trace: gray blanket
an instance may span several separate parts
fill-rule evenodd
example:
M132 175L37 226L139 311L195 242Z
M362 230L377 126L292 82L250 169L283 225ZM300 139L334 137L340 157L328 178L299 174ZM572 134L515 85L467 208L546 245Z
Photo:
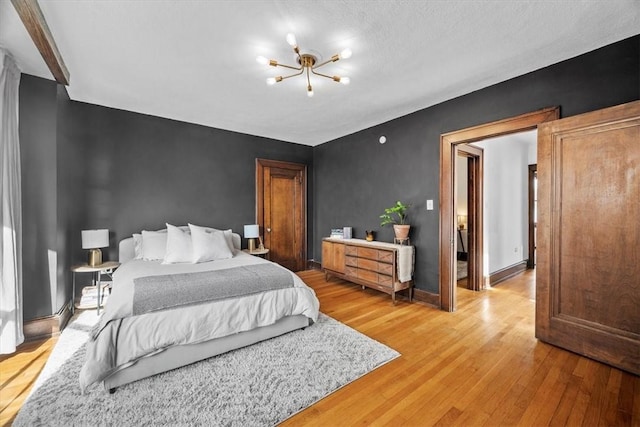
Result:
M293 277L288 271L273 264L257 264L220 270L190 273L141 277L134 279L134 290L132 314L136 315L183 306L237 297L279 289L294 287Z

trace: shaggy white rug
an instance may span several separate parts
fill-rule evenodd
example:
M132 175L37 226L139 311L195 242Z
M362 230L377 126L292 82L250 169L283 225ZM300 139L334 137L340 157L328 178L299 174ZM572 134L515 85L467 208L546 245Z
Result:
M95 385L84 395L79 394L78 375L85 356L88 332L97 318L94 310L81 313L63 332L33 390L17 416L13 426L57 426L102 425L127 426L152 425L262 426L275 425L316 402L341 387L399 356L398 352L321 313L317 323L305 329L297 331L118 388L115 394L108 394L101 385Z

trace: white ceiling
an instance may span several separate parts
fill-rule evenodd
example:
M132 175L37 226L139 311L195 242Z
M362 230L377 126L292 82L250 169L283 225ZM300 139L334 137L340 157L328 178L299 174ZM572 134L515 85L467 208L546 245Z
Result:
M313 146L578 55L640 33L640 0L445 0L402 1L326 0L223 0L207 1L39 0L40 6L71 76L68 92L74 100ZM323 67L327 74L343 74L352 78L349 86L312 76L315 96L308 99L302 76L269 87L264 79L284 73L254 61L258 54L294 65L294 55L285 40L286 33L295 32L302 51L314 53L325 59L349 46L354 56ZM12 53L24 73L53 79L18 17L9 0L0 0L0 46Z

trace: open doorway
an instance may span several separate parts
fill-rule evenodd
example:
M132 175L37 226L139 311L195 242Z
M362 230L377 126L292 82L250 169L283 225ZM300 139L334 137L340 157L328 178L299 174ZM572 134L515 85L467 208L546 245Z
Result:
M487 286L495 286L509 278L524 271L528 267L530 254L530 213L529 176L530 166L536 163L537 128L523 132L513 133L476 142L471 145L483 148L485 166L483 180L484 205L477 208L483 210L484 223L480 225L484 231L482 268L485 273L484 282Z
M455 197L455 177L457 149L460 144L468 144L490 138L529 130L536 129L539 124L557 119L559 115L559 107L552 107L502 120L448 133L441 136L440 164L440 239L439 256L440 262L439 273L439 283L440 305L444 311L454 311L456 303L456 292L455 273L457 255L456 250L456 239L457 221Z

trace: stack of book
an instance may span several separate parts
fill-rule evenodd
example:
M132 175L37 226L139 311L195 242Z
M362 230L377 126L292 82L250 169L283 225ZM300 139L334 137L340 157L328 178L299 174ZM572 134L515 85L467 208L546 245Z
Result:
M331 233L330 237L333 238L338 238L342 239L344 237L342 228L331 229Z
M89 309L97 307L98 299L98 287L91 285L89 286L85 286L82 290L82 295L78 304L77 308L82 309ZM100 301L101 303L101 307L105 305L108 299L110 292L110 282L102 282L101 284L102 292Z

